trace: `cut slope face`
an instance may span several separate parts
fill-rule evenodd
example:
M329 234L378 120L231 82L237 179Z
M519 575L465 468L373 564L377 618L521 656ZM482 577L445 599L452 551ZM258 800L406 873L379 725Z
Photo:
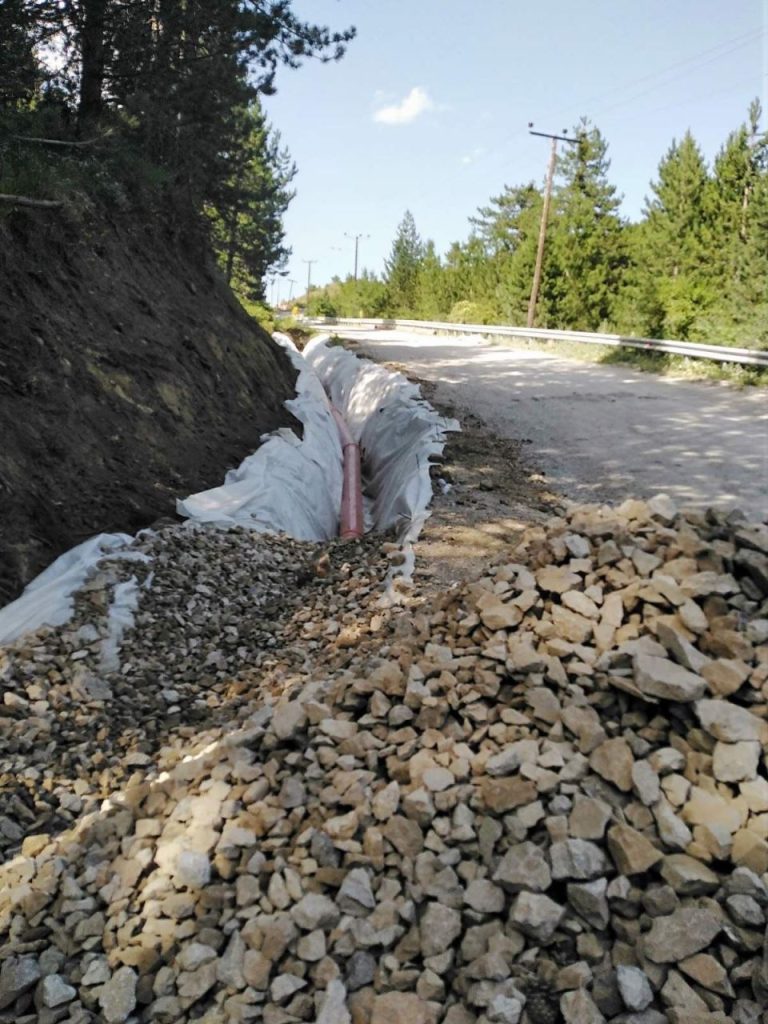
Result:
M134 531L173 511L175 497L217 483L223 466L234 465L257 446L262 433L294 422L282 403L294 395L295 371L277 345L244 313L194 241L123 219L77 229L49 216L16 214L0 223L0 461L0 606L14 597L36 573L61 552L100 531Z

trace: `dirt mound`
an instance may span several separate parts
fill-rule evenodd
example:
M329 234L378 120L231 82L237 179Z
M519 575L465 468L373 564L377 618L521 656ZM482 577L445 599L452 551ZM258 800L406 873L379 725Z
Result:
M175 510L174 498L219 483L224 472L256 447L262 432L293 422L282 403L292 395L295 372L273 341L243 311L207 260L201 242L123 217L84 226L47 214L17 212L0 222L0 450L0 606L8 601L56 555L98 531L134 531Z

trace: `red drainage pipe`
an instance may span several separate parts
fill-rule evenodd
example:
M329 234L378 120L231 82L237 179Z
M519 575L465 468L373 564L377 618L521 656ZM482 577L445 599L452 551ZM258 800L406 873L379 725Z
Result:
M337 425L343 453L343 483L341 507L340 537L344 539L358 538L362 536L364 531L361 477L361 466L360 447L354 440L341 413L332 404L331 409Z

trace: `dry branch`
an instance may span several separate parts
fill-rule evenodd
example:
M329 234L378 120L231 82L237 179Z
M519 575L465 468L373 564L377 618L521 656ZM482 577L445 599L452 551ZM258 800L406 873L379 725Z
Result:
M42 200L29 197L4 194L0 193L0 202L20 206L51 209L62 207L63 202L59 200Z

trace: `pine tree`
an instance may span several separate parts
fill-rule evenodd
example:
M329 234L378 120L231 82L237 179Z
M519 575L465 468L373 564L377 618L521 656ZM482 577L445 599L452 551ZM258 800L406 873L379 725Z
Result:
M417 297L418 278L425 251L424 244L419 236L413 216L410 211L406 211L398 227L389 257L385 261L385 280L388 291L388 303L391 315L405 317L414 315Z
M704 158L691 133L687 132L680 143L674 141L658 168L658 180L652 183L652 195L647 201L638 254L649 282L643 286L648 307L658 310L656 332L685 339L696 333L696 326L711 304L715 294L710 286L708 269L711 247L711 184Z
M255 102L240 112L242 143L226 156L230 172L207 209L211 221L213 242L227 280L239 294L250 299L264 299L264 281L267 275L282 270L291 251L285 247L282 218L293 196L289 186L297 171L286 149L281 148L279 134L271 130L259 103Z
M436 251L433 240L428 240L425 245L422 258L420 262L416 288L415 314L419 319L430 320L438 320L448 312L444 298L444 271L441 260Z
M34 93L39 73L34 54L35 40L35 26L34 13L28 0L4 0L0 5L0 107L12 107L30 100Z
M715 159L713 171L711 210L712 229L711 234L713 244L709 266L712 274L730 290L742 275L747 243L752 229L752 201L755 187L768 162L768 135L760 133L759 126L761 114L760 102L756 100L750 106L748 122L730 135Z
M548 239L540 299L542 317L549 326L566 326L577 329L596 330L611 319L615 302L627 264L627 252L623 237L624 225L619 213L620 198L608 178L610 162L607 156L607 144L597 128L582 120L576 131L580 143L567 149L558 162L559 183L555 191L553 215Z
M476 215L469 218L474 234L482 240L490 257L514 253L536 229L538 222L538 216L531 217L531 213L540 214L541 194L532 182L515 187L505 186L501 195L490 198L488 206L479 207Z

